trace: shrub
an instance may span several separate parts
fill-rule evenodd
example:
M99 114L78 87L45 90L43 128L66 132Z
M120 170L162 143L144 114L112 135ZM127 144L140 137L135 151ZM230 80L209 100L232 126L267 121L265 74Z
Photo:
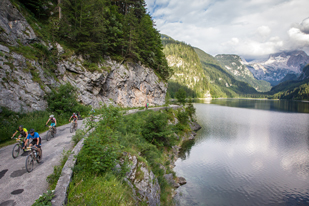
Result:
M102 173L109 171L117 164L116 160L119 154L119 147L115 144L110 144L115 141L116 137L116 133L107 127L105 127L100 130L105 132L99 132L94 134L90 136L84 141L84 145L82 150L78 156L78 169L82 169L95 174Z
M191 117L192 120L193 116L194 115L195 115L196 110L193 105L192 103L192 99L190 98L189 97L189 101L187 106L186 109L187 114Z
M164 113L149 113L148 117L147 117L142 129L142 134L143 136L147 141L160 147L163 146L170 146L170 139L169 139L172 133L172 132L168 126L168 122L167 115Z
M65 113L69 113L78 112L86 114L90 111L90 107L86 107L82 105L79 104L76 99L77 97L77 88L73 87L70 83L68 83L64 85L61 85L58 89L53 91L54 92L50 94L47 99L48 105L50 111L57 112L58 114Z
M176 99L177 97L178 102L184 105L186 100L186 93L184 89L182 88L181 88L177 91L176 95Z

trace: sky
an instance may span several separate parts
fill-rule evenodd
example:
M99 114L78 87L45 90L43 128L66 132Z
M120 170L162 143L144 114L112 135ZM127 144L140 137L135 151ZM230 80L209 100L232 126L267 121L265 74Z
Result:
M192 46L197 47L214 56L217 54L236 54L249 59L265 58L270 54L286 50L305 50L309 55L309 0L146 0L148 11L155 22L156 26L160 33L165 34L176 40L186 42Z

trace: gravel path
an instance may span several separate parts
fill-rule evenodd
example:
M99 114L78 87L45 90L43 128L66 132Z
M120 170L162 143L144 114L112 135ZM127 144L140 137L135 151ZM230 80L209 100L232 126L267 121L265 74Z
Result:
M42 141L42 145L43 157L40 163L35 162L33 171L29 174L25 168L25 162L28 152L18 156L15 160L12 156L12 149L14 145L11 145L0 149L0 206L31 206L38 197L48 190L48 184L46 181L47 176L53 173L54 166L59 164L64 149L67 150L72 148L71 138L76 132L70 133L70 124L57 127L57 135L49 141L45 140L46 132L40 134ZM83 125L83 120L78 120L78 125L80 129Z

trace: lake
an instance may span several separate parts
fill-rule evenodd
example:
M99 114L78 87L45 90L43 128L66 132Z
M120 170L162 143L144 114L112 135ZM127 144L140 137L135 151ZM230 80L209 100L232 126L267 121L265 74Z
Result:
M184 142L174 169L177 175L186 178L187 184L177 189L177 194L175 198L177 205L198 205L217 206L233 205L237 206L266 205L309 205L309 103L304 102L261 100L218 99L206 102L193 104L196 109L197 119L202 128L197 134L195 141Z

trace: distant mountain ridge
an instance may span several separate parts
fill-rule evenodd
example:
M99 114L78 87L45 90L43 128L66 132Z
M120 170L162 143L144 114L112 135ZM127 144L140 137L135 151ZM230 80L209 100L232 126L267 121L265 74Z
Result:
M168 65L174 70L174 75L170 78L169 83L168 91L173 98L179 88L184 88L189 96L202 98L209 97L237 97L249 94L255 94L258 92L247 83L238 80L231 74L212 56L197 48L192 47L186 43L177 41L166 35L161 34L161 40L164 47L164 53L168 62Z
M287 51L271 54L266 61L250 62L246 65L252 73L256 79L260 80L264 80L271 83L273 86L279 84L287 75L294 74L299 77L301 73L303 68L309 63L309 56L303 51L297 50L295 51Z
M248 63L239 56L238 55L230 54L219 54L214 57L222 64L223 68L224 67L240 81L242 81L246 82L256 89L257 91L261 92L265 92L270 91L271 87L270 83L266 82L267 81L259 80L255 79L255 78L251 72L246 66Z

